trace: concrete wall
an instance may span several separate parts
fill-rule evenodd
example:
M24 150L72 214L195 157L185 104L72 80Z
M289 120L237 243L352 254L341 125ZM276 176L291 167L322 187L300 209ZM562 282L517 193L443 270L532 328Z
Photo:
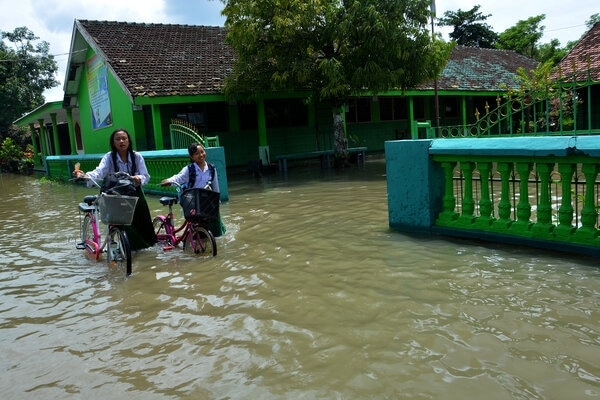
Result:
M385 142L386 166L388 193L389 224L391 228L398 230L419 233L428 233L442 207L442 202L444 178L443 171L439 165L431 161L429 155L429 149L433 140L399 140Z

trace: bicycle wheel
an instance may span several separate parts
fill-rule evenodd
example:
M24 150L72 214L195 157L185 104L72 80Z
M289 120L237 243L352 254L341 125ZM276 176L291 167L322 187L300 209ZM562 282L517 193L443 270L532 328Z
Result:
M196 254L200 254L206 256L217 256L217 247L215 238L211 231L201 226L197 225L193 225L191 228L191 233L189 239L191 247Z
M92 224L92 217L90 214L86 214L82 223L81 228L81 246L89 253L94 255L96 260L99 260L100 251L98 251L98 247L94 240L94 232Z
M118 227L114 226L110 227L107 239L107 257L110 268L115 268L123 273L127 276L131 275L132 271L132 259L129 241L125 231Z
M153 228L159 242L164 242L169 245L173 245L173 244L171 239L166 239L167 231L167 227L164 219L160 217L155 217L153 221Z

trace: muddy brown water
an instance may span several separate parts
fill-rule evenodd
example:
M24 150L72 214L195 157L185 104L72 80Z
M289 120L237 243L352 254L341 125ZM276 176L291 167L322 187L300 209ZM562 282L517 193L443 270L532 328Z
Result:
M600 272L597 261L520 248L406 235L388 230L384 160L371 160L364 166L341 171L322 171L317 167L291 168L287 176L272 175L257 179L244 174L229 177L230 201L220 207L228 233L217 239L219 254L207 260L176 250L164 252L160 246L134 253L133 275L128 280L112 273L103 261L95 262L74 247L78 232L77 204L90 188L6 174L0 175L0 361L0 397L4 399L347 399L576 399L600 397ZM155 196L147 196L153 214L166 211Z

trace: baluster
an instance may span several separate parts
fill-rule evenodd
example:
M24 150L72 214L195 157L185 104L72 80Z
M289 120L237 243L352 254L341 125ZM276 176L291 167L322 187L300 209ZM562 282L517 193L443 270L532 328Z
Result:
M530 229L532 224L530 220L531 214L531 204L529 203L528 186L529 175L532 170L532 163L518 162L516 165L516 169L519 175L519 201L517 205L517 219L514 224L511 225L511 232L524 235L530 235Z
M507 229L513 222L510 218L511 211L510 190L509 180L513 169L513 163L499 162L497 168L501 178L501 198L498 207L498 214L499 218L491 225L496 230L503 231Z
M537 209L537 220L532 229L533 236L538 238L547 239L551 238L551 233L554 229L554 224L552 224L551 188L551 175L554 167L554 163L538 163L536 166L536 171L539 175L541 192L540 191L539 203Z
M482 228L488 228L495 219L491 216L492 212L492 202L490 196L490 186L489 181L492 167L492 163L488 162L480 162L476 164L480 173L481 183L481 198L479 204L480 215L476 221L476 225Z
M463 227L470 228L475 218L474 214L475 204L473 196L473 173L475 164L471 162L460 162L460 168L463 173L464 178L464 193L461 205L462 211L461 215L458 219L459 224Z
M571 189L572 180L575 169L575 164L567 163L569 164L559 164L558 169L561 176L562 200L561 206L559 208L559 223L555 230L556 237L562 239L570 239L571 236L575 229L572 224L574 211L572 204L572 187Z
M594 241L598 235L598 231L595 227L598 213L596 209L595 198L595 183L598 172L598 164L585 164L581 167L585 177L585 190L584 205L581 214L581 221L582 227L579 228L576 233L579 239Z
M458 213L455 212L456 202L453 189L453 181L454 169L456 165L456 162L442 162L441 165L444 171L445 179L445 184L443 200L443 211L439 215L435 225L448 226L453 224L453 223L458 217Z

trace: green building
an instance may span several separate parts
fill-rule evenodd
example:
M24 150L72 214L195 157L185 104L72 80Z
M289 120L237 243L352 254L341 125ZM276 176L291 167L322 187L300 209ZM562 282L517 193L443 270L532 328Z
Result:
M333 149L331 108L327 104L307 103L308 93L263 93L258 101L251 103L226 99L222 92L224 80L231 70L235 54L225 42L226 30L220 27L75 20L62 102L48 103L17 121L19 125L30 127L38 154L37 167L41 166L46 156L97 154L107 151L109 134L117 127L127 128L132 135L136 151L148 151L181 148L173 124L193 129L201 136L218 137L218 145L224 148L227 167L247 166L249 162L261 160L264 165L282 154L310 152ZM367 94L351 99L346 106L346 123L349 145L366 147L371 154L383 153L386 140L436 136L435 130L420 127L471 124L486 108L495 106L497 99L507 88L516 86L515 73L518 67L535 69L536 61L511 51L485 49L456 46L439 78L407 92L393 91L375 96Z

